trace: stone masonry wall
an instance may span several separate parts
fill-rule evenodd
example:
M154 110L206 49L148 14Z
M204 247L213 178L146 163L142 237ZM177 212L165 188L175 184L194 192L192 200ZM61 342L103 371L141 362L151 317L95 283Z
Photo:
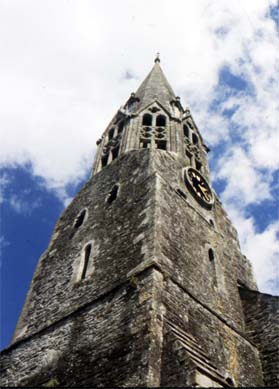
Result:
M279 387L279 298L277 297L242 288L240 288L240 295L242 300L246 324L246 331L249 336L257 346L260 352L263 369L263 373L265 385L275 387Z
M156 303L156 293L160 285L161 275L156 271L151 269L144 272L131 282L124 283L107 294L79 309L79 310L38 333L14 344L2 353L1 368L1 386L39 386L46 385L64 387L121 386L159 386L160 368L158 354L161 350L162 336L162 318Z
M249 265L241 253L236 233L225 213L222 210L220 203L216 200L212 210L208 210L199 205L185 186L182 177L183 162L168 153L158 152L152 159L152 169L157 172L156 203L156 257L166 272L192 293L195 297L208 306L235 326L243 330L244 326L243 313L238 291L238 279L251 287L255 287L255 282ZM213 248L214 256L214 261L210 261L208 250Z
M244 336L228 325L225 320L212 313L208 308L194 299L170 278L166 278L164 285L163 300L166 311L165 320L179 328L193 337L202 350L223 375L232 378L236 386L262 386L262 380L261 365L257 348ZM167 337L165 337L161 375L161 386L184 386L191 383L188 380L188 373L182 365L169 342Z
M153 178L149 173L149 153L144 149L141 153L136 151L122 157L96 175L87 183L58 220L52 239L47 250L43 255L35 272L25 306L18 324L15 339L35 332L73 311L86 302L91 300L126 279L126 274L145 259L151 257L154 241L152 232L154 228L153 207L154 189ZM75 274L80 263L83 247L90 241L93 247L92 258L94 269L92 275L77 283ZM74 234L73 224L80 211L86 208L88 216L84 223ZM118 195L115 201L111 204L107 204L107 196L116 182L120 185Z

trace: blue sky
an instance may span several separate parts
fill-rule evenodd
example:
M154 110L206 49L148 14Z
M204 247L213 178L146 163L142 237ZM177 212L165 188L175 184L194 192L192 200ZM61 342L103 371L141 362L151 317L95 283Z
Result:
M196 0L180 1L154 0L149 6L148 14L142 3L125 0L110 3L110 10L100 1L69 1L1 0L0 5L0 63L1 103L0 122L1 142L0 146L1 262L1 348L8 344L13 331L38 259L47 246L55 223L59 215L89 176L95 150L95 144L115 112L137 88L152 66L155 53L160 50L163 70L176 93L180 96L184 106L189 105L195 120L211 151L209 156L214 186L239 233L242 250L252 262L260 289L268 293L278 293L278 242L279 238L278 205L278 89L278 2L271 0L245 0L237 2ZM125 23L114 17L120 14Z

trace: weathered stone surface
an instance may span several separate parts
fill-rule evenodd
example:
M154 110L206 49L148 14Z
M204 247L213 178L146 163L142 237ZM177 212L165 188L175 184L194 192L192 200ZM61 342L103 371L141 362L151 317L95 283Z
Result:
M279 382L279 298L277 297L242 288L240 288L240 294L243 304L246 326L246 333L257 346L260 354L263 370L264 382L266 386L277 387Z

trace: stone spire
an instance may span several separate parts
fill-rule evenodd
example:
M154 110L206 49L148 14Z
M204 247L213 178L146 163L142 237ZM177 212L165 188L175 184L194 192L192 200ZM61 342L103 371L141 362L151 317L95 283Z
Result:
M136 93L136 97L140 99L138 109L144 108L156 99L169 111L171 110L170 102L176 99L176 97L172 88L166 78L161 68L158 54L155 59L155 63L152 69L138 89Z

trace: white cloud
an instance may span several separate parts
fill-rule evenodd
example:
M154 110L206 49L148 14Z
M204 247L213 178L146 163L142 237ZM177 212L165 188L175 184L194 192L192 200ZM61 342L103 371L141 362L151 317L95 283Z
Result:
M270 190L270 186L271 176L256 169L255 166L249 157L241 147L232 147L232 151L231 151L219 160L218 167L218 174L214 175L217 178L226 180L226 186L222 194L222 199L227 203L233 201L235 207L244 207L252 203L259 203L271 197Z
M16 213L25 214L26 214L30 215L33 210L39 207L40 207L41 203L40 199L31 202L24 199L23 196L19 196L15 194L12 194L6 201L13 209Z

